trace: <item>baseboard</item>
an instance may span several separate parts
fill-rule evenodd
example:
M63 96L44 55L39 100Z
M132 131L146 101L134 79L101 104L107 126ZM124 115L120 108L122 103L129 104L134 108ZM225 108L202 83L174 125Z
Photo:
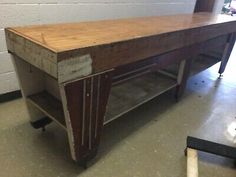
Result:
M3 94L0 94L0 103L6 102L9 101L22 97L21 91L20 90L16 90L18 91L15 91Z

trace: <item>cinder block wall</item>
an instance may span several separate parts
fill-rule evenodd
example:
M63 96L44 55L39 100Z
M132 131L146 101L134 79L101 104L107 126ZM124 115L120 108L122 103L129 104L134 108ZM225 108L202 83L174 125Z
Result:
M91 20L108 19L143 16L148 16L172 14L187 13L192 13L195 5L196 0L0 0L0 94L10 92L19 89L13 66L9 55L6 48L4 32L4 27L51 23L72 22Z
M217 14L221 13L224 3L224 0L215 0L215 4L213 10L214 13Z

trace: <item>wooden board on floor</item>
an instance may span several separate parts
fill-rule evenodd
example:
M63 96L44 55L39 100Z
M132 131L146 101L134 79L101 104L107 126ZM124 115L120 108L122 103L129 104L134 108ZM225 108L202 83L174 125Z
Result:
M198 154L197 150L191 149L192 148L187 148L187 177L198 177Z

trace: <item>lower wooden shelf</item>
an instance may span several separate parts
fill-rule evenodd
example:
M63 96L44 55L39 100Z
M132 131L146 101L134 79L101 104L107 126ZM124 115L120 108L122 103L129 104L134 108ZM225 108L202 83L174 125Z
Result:
M157 73L149 73L139 77L131 79L121 84L115 85L112 87L111 92L109 98L107 110L104 120L104 124L108 123L124 114L133 109L152 99L177 85L177 81L172 77L156 72ZM66 127L63 109L61 101L55 98L47 92L43 90L43 92L30 96L26 99L37 107L43 112L50 118L56 122L66 130ZM194 61L191 74L193 75L198 73L219 62L215 57L211 57L203 55L201 55ZM169 67L166 71L175 75L177 75L178 71L178 66L170 68Z
M162 74L158 73L150 73L139 77L135 78L113 87L112 88L108 103L107 112L105 118L104 124L108 123L124 114L133 109L161 94L170 89L176 86L177 84L176 80L172 78Z
M27 97L27 101L31 102L34 105L39 109L46 115L57 123L62 127L65 129L66 129L66 125L64 115L63 109L61 101L57 99L50 94L46 91L44 91Z
M176 86L177 84L176 80L162 74L156 73L150 73L134 79L131 79L121 84L113 86L111 90L107 111L105 118L104 123L105 124L117 118L131 110L150 100L168 90ZM66 125L64 116L63 107L61 101L55 98L50 94L46 91L44 91L27 97L27 101L31 102L34 105L39 109L46 115L57 123L66 130Z

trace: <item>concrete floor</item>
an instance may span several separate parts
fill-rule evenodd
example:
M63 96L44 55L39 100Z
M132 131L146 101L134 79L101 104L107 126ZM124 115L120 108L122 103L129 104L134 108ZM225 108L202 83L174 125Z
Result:
M183 153L186 145L186 136L192 135L219 142L230 143L235 146L236 136L236 76L235 78L236 49L235 49L223 78L219 79L217 72L219 65L212 67L211 69L197 75L189 80L186 92L183 99L176 104L170 92L161 96L118 119L105 127L99 153L95 160L91 162L89 169L84 170L70 159L69 148L66 133L54 124L48 126L47 131L43 133L32 128L28 122L28 116L22 99L20 99L0 104L0 177L75 177L79 176L84 177L152 177L182 177L186 176L186 158ZM236 177L236 168L233 160L204 153L199 153L199 166L200 176L205 177Z

